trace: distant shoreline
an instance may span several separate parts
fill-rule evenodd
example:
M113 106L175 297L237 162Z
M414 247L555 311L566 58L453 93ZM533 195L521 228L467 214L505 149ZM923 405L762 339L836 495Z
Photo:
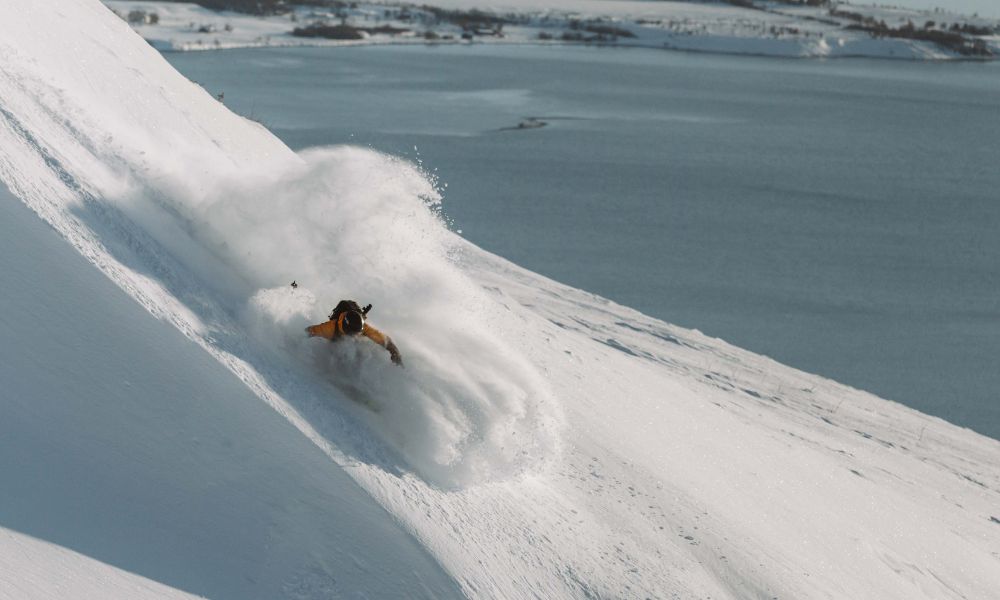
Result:
M219 48L210 47L182 49L164 49L159 52L175 54L219 52L233 50L306 49L364 48L386 46L419 46L432 47L436 46L529 47L545 46L555 48L585 48L608 49L644 50L685 53L690 54L762 58L798 61L833 60L855 60L859 59L909 62L917 63L992 63L1000 60L996 57L919 58L869 55L860 54L854 55L845 54L830 56L791 56L778 54L735 52L678 48L666 46L659 47L638 44L616 43L597 43L537 41L519 41L484 43L473 43L458 41L431 42L420 40L400 40L389 42L375 42L363 41L348 43L315 45L301 44L280 44L235 46Z
M134 30L161 53L258 48L369 46L380 45L551 45L646 48L720 55L790 58L865 58L916 61L991 61L1000 58L1000 21L921 11L840 5L814 7L759 0L752 9L740 3L701 4L677 2L621 3L626 8L610 15L560 9L536 9L505 13L396 4L339 3L337 7L287 7L287 13L257 16L229 11L217 12L192 4L157 1L103 0L106 5L131 24ZM618 5L603 3L603 10Z

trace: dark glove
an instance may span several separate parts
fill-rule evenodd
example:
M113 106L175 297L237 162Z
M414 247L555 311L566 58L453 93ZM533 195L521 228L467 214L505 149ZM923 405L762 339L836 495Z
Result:
M386 348L390 353L391 361L395 364L403 367L403 364L401 356L397 348L390 338L387 338Z

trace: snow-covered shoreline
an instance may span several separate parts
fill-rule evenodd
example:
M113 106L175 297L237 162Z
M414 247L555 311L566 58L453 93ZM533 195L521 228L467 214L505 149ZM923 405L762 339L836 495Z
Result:
M230 12L218 13L193 4L127 0L103 0L106 5L127 20L153 46L163 52L258 48L436 44L584 44L626 46L726 54L805 58L833 58L856 57L917 60L991 60L1000 55L1000 22L939 12L843 5L828 7L791 6L772 2L758 2L755 9L727 4L585 0L509 0L502 4L479 5L468 0L439 0L432 6L354 3L338 9L296 6L287 14L262 17ZM355 33L359 39L332 39L292 35L293 30L321 26L343 25L349 37ZM948 26L992 30L992 35L965 36L965 46L953 42L957 33ZM918 38L950 35L952 46ZM872 23L882 30L863 29Z

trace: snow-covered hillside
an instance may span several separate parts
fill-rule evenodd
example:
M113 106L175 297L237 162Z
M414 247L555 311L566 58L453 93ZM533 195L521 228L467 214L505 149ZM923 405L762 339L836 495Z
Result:
M433 5L405 3L346 3L341 8L289 5L287 14L260 16L212 11L194 4L157 1L105 0L106 4L155 47L163 51L215 50L246 47L323 46L383 44L440 44L444 43L531 44L585 43L721 53L814 58L858 56L918 60L982 59L994 57L1000 50L1000 21L939 12L851 5L808 6L761 0L742 6L728 3L624 0L435 0ZM293 36L293 30L342 23L357 39ZM968 34L969 26L981 30L977 35ZM965 34L951 30L955 27L966 27ZM899 30L907 27L916 28L906 34ZM870 29L878 22L882 30Z
M476 248L449 231L437 214L434 183L414 165L361 148L337 147L294 154L262 127L235 114L178 73L98 0L8 1L0 24L0 179L10 190L0 195L0 380L0 590L15 597L392 598L396 597L547 598L991 598L1000 587L1000 443L898 405L793 369L537 276ZM395 337L408 368L399 370L372 344L337 346L302 336L345 296L373 303L372 322Z
M317 447L261 401L225 368L168 323L155 319L4 188L0 192L0 308L0 383L0 598L190 598L296 598L299 591L361 592L368 597L460 597L456 586L431 557Z

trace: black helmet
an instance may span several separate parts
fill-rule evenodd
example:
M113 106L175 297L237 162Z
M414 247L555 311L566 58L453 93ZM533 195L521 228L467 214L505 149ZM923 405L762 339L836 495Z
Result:
M360 312L352 310L344 312L341 323L344 334L356 334L362 332L364 320Z
M329 320L334 321L343 313L351 310L359 312L365 318L373 306L370 304L363 308L356 302L352 300L341 300L330 314Z

